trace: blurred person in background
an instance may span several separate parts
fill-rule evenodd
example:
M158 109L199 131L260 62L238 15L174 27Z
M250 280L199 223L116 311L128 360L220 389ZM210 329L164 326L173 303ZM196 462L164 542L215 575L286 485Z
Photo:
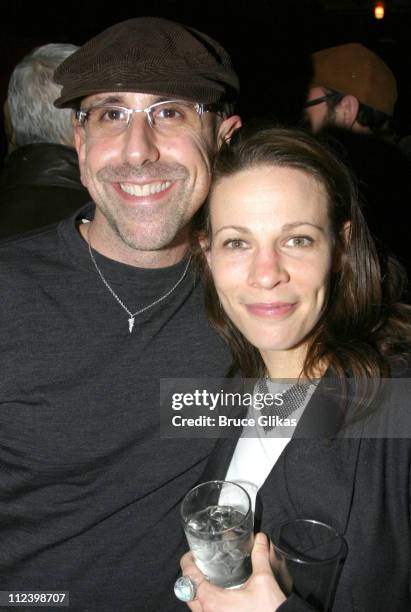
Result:
M397 96L397 82L392 72L379 56L359 43L351 43L318 51L312 55L313 76L309 89L306 105L306 111L312 130L316 132L328 125L334 125L360 133L372 133L379 136L387 136L392 133L392 117Z
M70 44L48 44L37 48L25 57L15 68L10 78L7 101L4 106L5 129L9 145L9 154L5 161L0 181L0 237L5 237L43 226L62 219L90 199L88 192L81 184L77 154L74 147L70 109L57 109L52 102L60 95L61 87L54 82L53 74L58 65L79 48Z
M318 137L329 143L351 168L356 176L366 219L376 241L383 265L389 253L394 254L407 269L409 275L411 268L411 258L408 247L408 231L404 222L411 196L411 188L409 179L411 168L410 161L396 143L397 136L394 127L393 117L398 94L396 78L388 66L377 54L358 43L350 43L317 51L312 55L313 73L305 106L305 122Z

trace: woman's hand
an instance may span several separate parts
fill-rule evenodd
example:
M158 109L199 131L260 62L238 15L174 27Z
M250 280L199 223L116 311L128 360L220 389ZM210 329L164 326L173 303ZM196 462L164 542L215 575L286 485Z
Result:
M202 573L195 564L192 554L187 552L181 559L182 573L191 577L198 586L195 600L187 603L192 612L274 612L286 599L272 573L269 558L269 542L265 534L259 532L256 536L251 556L253 573L242 588L230 590L215 586L207 581Z

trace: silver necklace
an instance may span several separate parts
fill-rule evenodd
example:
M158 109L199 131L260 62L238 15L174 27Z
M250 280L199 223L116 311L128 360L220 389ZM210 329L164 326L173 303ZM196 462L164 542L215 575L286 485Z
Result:
M181 276L170 290L150 304L132 313L115 292L109 284L98 266L91 248L90 239L88 239L88 248L91 259L100 278L113 297L126 312L129 316L128 320L129 332L132 333L136 316L137 316L158 304L165 299L178 287L185 277L191 261L191 254L188 260L184 270Z
M304 403L311 384L310 382L298 383L293 384L290 388L281 392L283 402L282 406L274 408L265 404L260 413L265 416L277 416L282 419L286 419L294 412L301 407ZM263 378L258 380L257 385L258 391L264 395L269 393L268 382L268 377ZM266 432L272 430L274 426L270 424L263 427Z

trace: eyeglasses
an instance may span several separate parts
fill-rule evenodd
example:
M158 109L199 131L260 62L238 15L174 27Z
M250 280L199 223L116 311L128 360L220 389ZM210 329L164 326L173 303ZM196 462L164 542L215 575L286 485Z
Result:
M201 117L206 112L214 112L219 113L219 109L214 105L175 100L157 102L143 109L132 109L116 105L100 104L76 111L76 117L79 123L85 126L95 137L107 137L116 135L126 130L130 123L131 116L136 113L145 113L150 127L161 132L170 133L186 128L197 129L201 124Z
M322 96L308 101L304 104L304 108L306 108L314 106L327 101L334 97L332 93L329 93Z

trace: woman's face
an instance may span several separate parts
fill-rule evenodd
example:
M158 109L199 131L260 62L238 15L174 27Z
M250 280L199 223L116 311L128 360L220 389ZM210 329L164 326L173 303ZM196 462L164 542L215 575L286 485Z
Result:
M210 247L206 254L219 298L227 315L250 342L261 351L264 358L274 351L288 351L302 346L304 340L318 322L326 302L332 265L333 241L327 207L327 197L324 189L314 178L297 169L264 165L251 168L220 180L212 192L210 206L212 234Z

